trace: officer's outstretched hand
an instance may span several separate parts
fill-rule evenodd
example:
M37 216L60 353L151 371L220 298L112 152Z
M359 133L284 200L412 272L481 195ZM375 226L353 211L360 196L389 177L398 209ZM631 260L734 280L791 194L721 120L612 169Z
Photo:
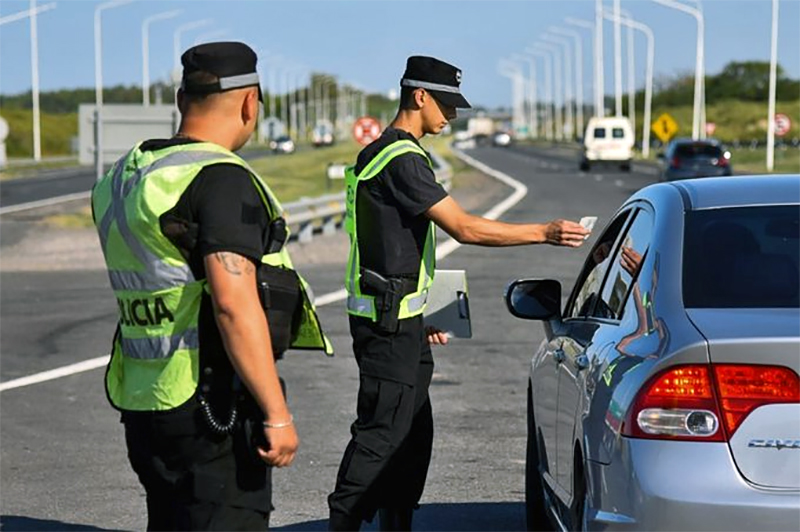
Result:
M448 343L449 337L448 333L437 329L433 327L426 327L425 330L428 344L433 345L445 345Z
M558 246L577 247L581 246L590 232L578 223L568 220L556 219L545 224L545 243Z
M299 439L293 423L288 425L275 428L264 427L263 431L266 439L267 445L266 449L259 447L258 453L262 460L268 464L275 467L285 467L290 465L294 459L299 445Z

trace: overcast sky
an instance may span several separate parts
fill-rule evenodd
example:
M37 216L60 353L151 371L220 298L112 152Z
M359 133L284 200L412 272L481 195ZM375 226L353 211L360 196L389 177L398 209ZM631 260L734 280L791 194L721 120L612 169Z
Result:
M268 86L270 71L277 81L288 68L297 67L296 72L321 71L375 92L386 93L397 86L408 55L433 55L463 68L462 90L473 104L490 106L507 105L511 99L510 82L498 73L498 61L533 44L551 26L568 27L565 17L594 20L594 0L403 0L329 0L323 1L285 0L246 0L184 1L140 0L102 12L103 55L102 70L104 86L142 84L142 21L149 16L181 8L181 15L150 25L150 80L167 79L174 64L173 41L178 28L193 21L209 19L205 27L179 32L182 49L199 40L242 40L273 61L261 63L262 83ZM101 2L90 0L56 0L56 8L38 16L40 90L95 86L94 11ZM713 75L732 60L769 60L772 0L681 0L688 5L701 5L705 16L706 72ZM657 77L694 72L697 23L692 16L648 0L622 0L621 7L654 30L656 43L655 68ZM30 24L26 19L0 25L0 94L14 94L31 89ZM800 0L780 0L779 61L792 78L800 78ZM606 94L614 94L613 23L604 24ZM583 36L585 98L591 100L592 66L592 44L589 31L576 28ZM644 86L645 39L637 34L635 49L637 86ZM29 0L0 0L0 18L29 9ZM605 0L610 10L614 2Z

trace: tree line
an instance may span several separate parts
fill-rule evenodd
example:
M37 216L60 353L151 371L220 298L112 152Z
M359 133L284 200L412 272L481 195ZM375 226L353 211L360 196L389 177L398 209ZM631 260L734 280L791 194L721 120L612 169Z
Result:
M769 84L769 63L764 61L734 61L727 64L718 74L705 76L706 102L728 100L751 101L767 101ZM694 74L680 74L672 77L662 77L655 82L653 100L654 107L692 105L694 93ZM79 88L40 92L40 107L43 112L58 114L76 112L80 104L95 102L95 91L91 88ZM104 89L104 103L139 103L143 100L141 87L119 85ZM795 101L800 99L800 81L789 78L784 69L778 65L777 70L776 99L780 101ZM30 109L32 105L31 91L14 95L0 95L0 109ZM155 83L151 88L151 102L174 103L174 90L172 86L164 83ZM381 95L371 95L370 104L386 103ZM645 91L641 90L636 93L637 104L642 105Z

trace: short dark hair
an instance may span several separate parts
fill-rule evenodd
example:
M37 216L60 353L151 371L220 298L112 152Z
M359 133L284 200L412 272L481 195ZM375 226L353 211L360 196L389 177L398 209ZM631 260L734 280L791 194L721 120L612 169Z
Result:
M184 78L188 81L194 84L213 84L219 82L219 77L206 71L195 71L184 75ZM218 93L200 94L190 94L183 91L183 99L188 104L198 104L206 101L209 97Z
M399 107L402 110L406 110L410 109L414 107L414 92L418 88L406 86L402 86L400 94Z

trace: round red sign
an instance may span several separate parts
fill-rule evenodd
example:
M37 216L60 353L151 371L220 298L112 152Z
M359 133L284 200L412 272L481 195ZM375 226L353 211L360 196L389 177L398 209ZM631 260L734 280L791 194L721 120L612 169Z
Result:
M784 136L790 131L791 127L791 122L790 118L786 115L781 113L776 113L774 117L775 124L774 129L775 135L780 136Z
M357 118L353 126L353 135L356 141L363 145L367 145L379 137L381 133L381 126L377 119L367 116Z

